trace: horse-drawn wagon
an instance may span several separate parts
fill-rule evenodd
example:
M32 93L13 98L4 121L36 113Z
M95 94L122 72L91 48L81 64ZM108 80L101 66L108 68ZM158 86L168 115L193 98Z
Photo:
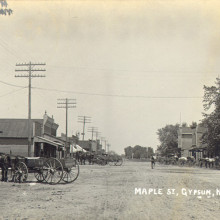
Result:
M65 183L70 183L76 180L79 174L79 167L78 163L75 159L71 158L59 159L54 158L34 157L27 157L15 156L4 154L0 154L0 166L2 170L2 181L8 181L8 169L12 170L11 171L11 179L12 181L21 183L26 181L28 177L28 173L33 173L38 182L44 182L50 184L56 184L62 181Z
M103 154L101 155L95 155L93 159L93 163L95 163L101 165L105 165L109 164L111 166L121 166L123 162L122 157L121 157L118 155L113 155Z

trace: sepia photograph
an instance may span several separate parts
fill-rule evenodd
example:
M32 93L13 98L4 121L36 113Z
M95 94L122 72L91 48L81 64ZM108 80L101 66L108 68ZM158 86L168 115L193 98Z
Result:
M0 0L0 99L1 103L0 120L0 220L166 220L194 220L219 219L220 213L220 29L220 0L39 0Z

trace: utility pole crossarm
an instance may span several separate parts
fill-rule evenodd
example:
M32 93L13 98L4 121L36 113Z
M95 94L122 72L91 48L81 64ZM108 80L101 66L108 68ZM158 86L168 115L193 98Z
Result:
M38 71L47 71L44 69L32 69L31 71L33 72ZM15 69L16 72L21 71L29 71L29 69Z
M30 62L31 63L28 63L24 63L16 64L16 66L29 66L30 64L32 65L46 65L46 63L32 63Z

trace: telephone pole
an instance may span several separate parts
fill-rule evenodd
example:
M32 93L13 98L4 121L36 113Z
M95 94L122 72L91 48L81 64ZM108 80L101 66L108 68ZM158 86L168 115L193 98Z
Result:
M107 146L108 152L109 154L109 149L111 145L108 143Z
M101 144L102 146L102 142L105 141L105 137L101 137Z
M35 77L45 77L45 75L33 74L31 73L38 71L47 71L44 69L34 69L35 66L43 66L47 64L43 63L34 63L28 62L30 63L26 63L16 64L16 66L28 67L26 68L28 69L17 69L14 71L19 72L28 72L28 74L22 75L15 75L15 77L25 77L29 78L29 86L28 105L28 155L29 157L33 156L33 151L31 149L31 114L31 79Z
M105 153L107 153L107 149L106 148L107 144L107 140L103 141L105 142Z
M87 129L89 130L87 131L92 133L92 141L93 139L93 134L98 131L96 130L99 128L95 127L90 127Z
M71 108L75 108L76 106L76 99L70 99L66 98L64 99L58 99L58 100L57 104L60 105L56 107L59 108L65 108L66 110L66 138L65 151L65 155L66 157L67 147L68 131L68 109Z
M96 136L96 142L98 140L98 136L102 133L97 131L95 132Z
M87 123L91 123L91 117L87 116L78 116L78 121L79 123L83 123L83 131L82 136L83 134L83 139L84 141L85 131L85 124Z

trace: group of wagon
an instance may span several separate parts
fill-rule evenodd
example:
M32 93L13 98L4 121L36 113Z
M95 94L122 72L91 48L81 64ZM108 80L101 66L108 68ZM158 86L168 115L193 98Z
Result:
M105 165L109 164L111 166L121 166L123 162L123 161L122 157L121 157L117 155L113 155L104 154L100 155L95 155L93 159L93 163L95 163L101 165Z
M76 158L65 158L59 159L55 158L33 157L28 157L14 156L10 154L4 154L0 153L0 167L2 171L2 181L10 181L22 183L27 181L29 173L33 173L37 181L39 182L51 184L57 184L61 182L64 183L72 183L78 178L79 174L79 165ZM100 155L95 155L92 159L92 164L105 165L109 164L111 166L121 166L123 162L122 158L118 155L113 155L104 154Z
M8 178L8 171L11 170L11 181L21 183L27 181L28 174L33 172L35 177L38 182L42 182L50 184L57 184L61 182L66 183L72 183L78 178L79 174L79 167L78 163L75 159L71 158L59 159L54 158L32 157L24 157L1 154L0 157L0 166L2 170L2 180Z

